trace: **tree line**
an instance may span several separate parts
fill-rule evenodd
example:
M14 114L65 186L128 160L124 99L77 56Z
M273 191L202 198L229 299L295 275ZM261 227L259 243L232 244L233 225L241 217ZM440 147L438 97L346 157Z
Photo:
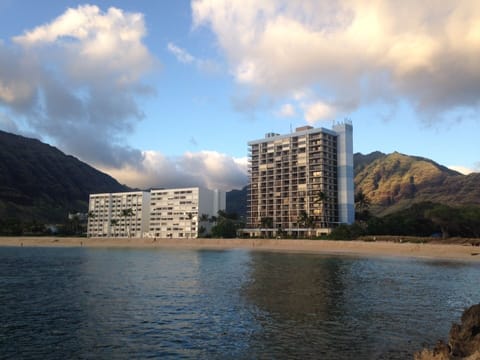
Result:
M356 220L354 224L350 225L341 225L335 228L329 236L333 239L354 239L361 236L370 235L414 236L427 237L437 237L445 239L451 237L480 238L480 206L471 205L465 206L452 206L430 202L423 202L415 204L408 208L382 217L373 216L369 210L370 203L368 198L361 192L355 196L356 216Z

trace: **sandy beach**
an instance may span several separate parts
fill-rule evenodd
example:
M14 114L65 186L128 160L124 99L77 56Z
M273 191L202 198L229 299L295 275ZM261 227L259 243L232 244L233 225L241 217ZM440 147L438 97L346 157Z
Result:
M241 249L314 253L359 256L408 257L434 259L444 259L480 262L480 247L466 244L447 244L417 243L381 241L347 241L280 239L156 239L146 238L142 239L134 238L117 239L107 238L75 238L53 237L0 237L0 246L49 247L86 247L171 248L206 249Z

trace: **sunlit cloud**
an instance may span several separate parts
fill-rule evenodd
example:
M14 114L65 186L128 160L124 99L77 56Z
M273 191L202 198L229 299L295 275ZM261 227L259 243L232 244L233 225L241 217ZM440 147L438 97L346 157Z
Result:
M449 169L456 171L462 174L467 175L476 171L472 169L464 166L454 165L448 166Z
M278 0L252 1L225 1L195 0L192 5L194 27L206 26L211 29L217 40L220 49L229 63L231 74L239 85L249 88L255 93L294 103L297 89L313 92L316 99L329 99L327 107L317 104L303 107L306 121L333 115L344 116L364 105L380 102L395 104L399 99L406 100L423 120L441 120L443 114L453 109L479 110L480 86L480 67L477 62L480 46L480 2L473 0L423 2L387 0L374 1L354 0L323 1L313 0L298 1Z
M157 188L172 188L190 186L200 186L211 189L219 189L227 191L234 189L240 189L248 182L247 177L247 158L235 158L213 151L187 152L178 158L172 157L166 157L161 153L154 151L146 151L142 153L144 158L140 168L128 164L121 168L103 168L102 170L112 175L121 182L133 187L142 189Z

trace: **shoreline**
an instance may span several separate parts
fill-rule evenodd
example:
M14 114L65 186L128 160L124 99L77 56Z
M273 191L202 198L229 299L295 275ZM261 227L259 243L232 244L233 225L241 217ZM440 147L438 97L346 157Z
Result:
M238 249L307 253L332 255L370 257L400 257L467 261L480 263L480 247L463 244L413 243L406 242L378 241L367 241L355 240L351 241L333 240L276 239L222 239L210 238L188 239L164 239L138 238L86 238L64 237L0 237L0 252L2 247L77 247L100 248L123 248L158 249L164 248L191 249L216 249L221 250Z

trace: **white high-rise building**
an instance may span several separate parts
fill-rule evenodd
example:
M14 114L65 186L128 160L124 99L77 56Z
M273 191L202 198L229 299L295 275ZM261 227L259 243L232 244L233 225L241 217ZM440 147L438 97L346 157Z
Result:
M88 237L123 237L196 238L200 232L209 230L210 223L204 220L205 215L209 217L216 216L219 210L225 210L226 204L226 195L224 191L202 189L197 187L187 188L153 190L149 192L138 192L91 194L89 201L89 214L87 232Z
M248 212L248 222L246 232L252 235L284 233L295 236L302 236L308 234L316 235L329 232L331 228L341 223L350 224L354 222L353 148L352 134L354 130L350 121L335 125L332 130L308 126L297 128L295 132L285 135L270 133L263 139L249 142L249 189L247 206Z

